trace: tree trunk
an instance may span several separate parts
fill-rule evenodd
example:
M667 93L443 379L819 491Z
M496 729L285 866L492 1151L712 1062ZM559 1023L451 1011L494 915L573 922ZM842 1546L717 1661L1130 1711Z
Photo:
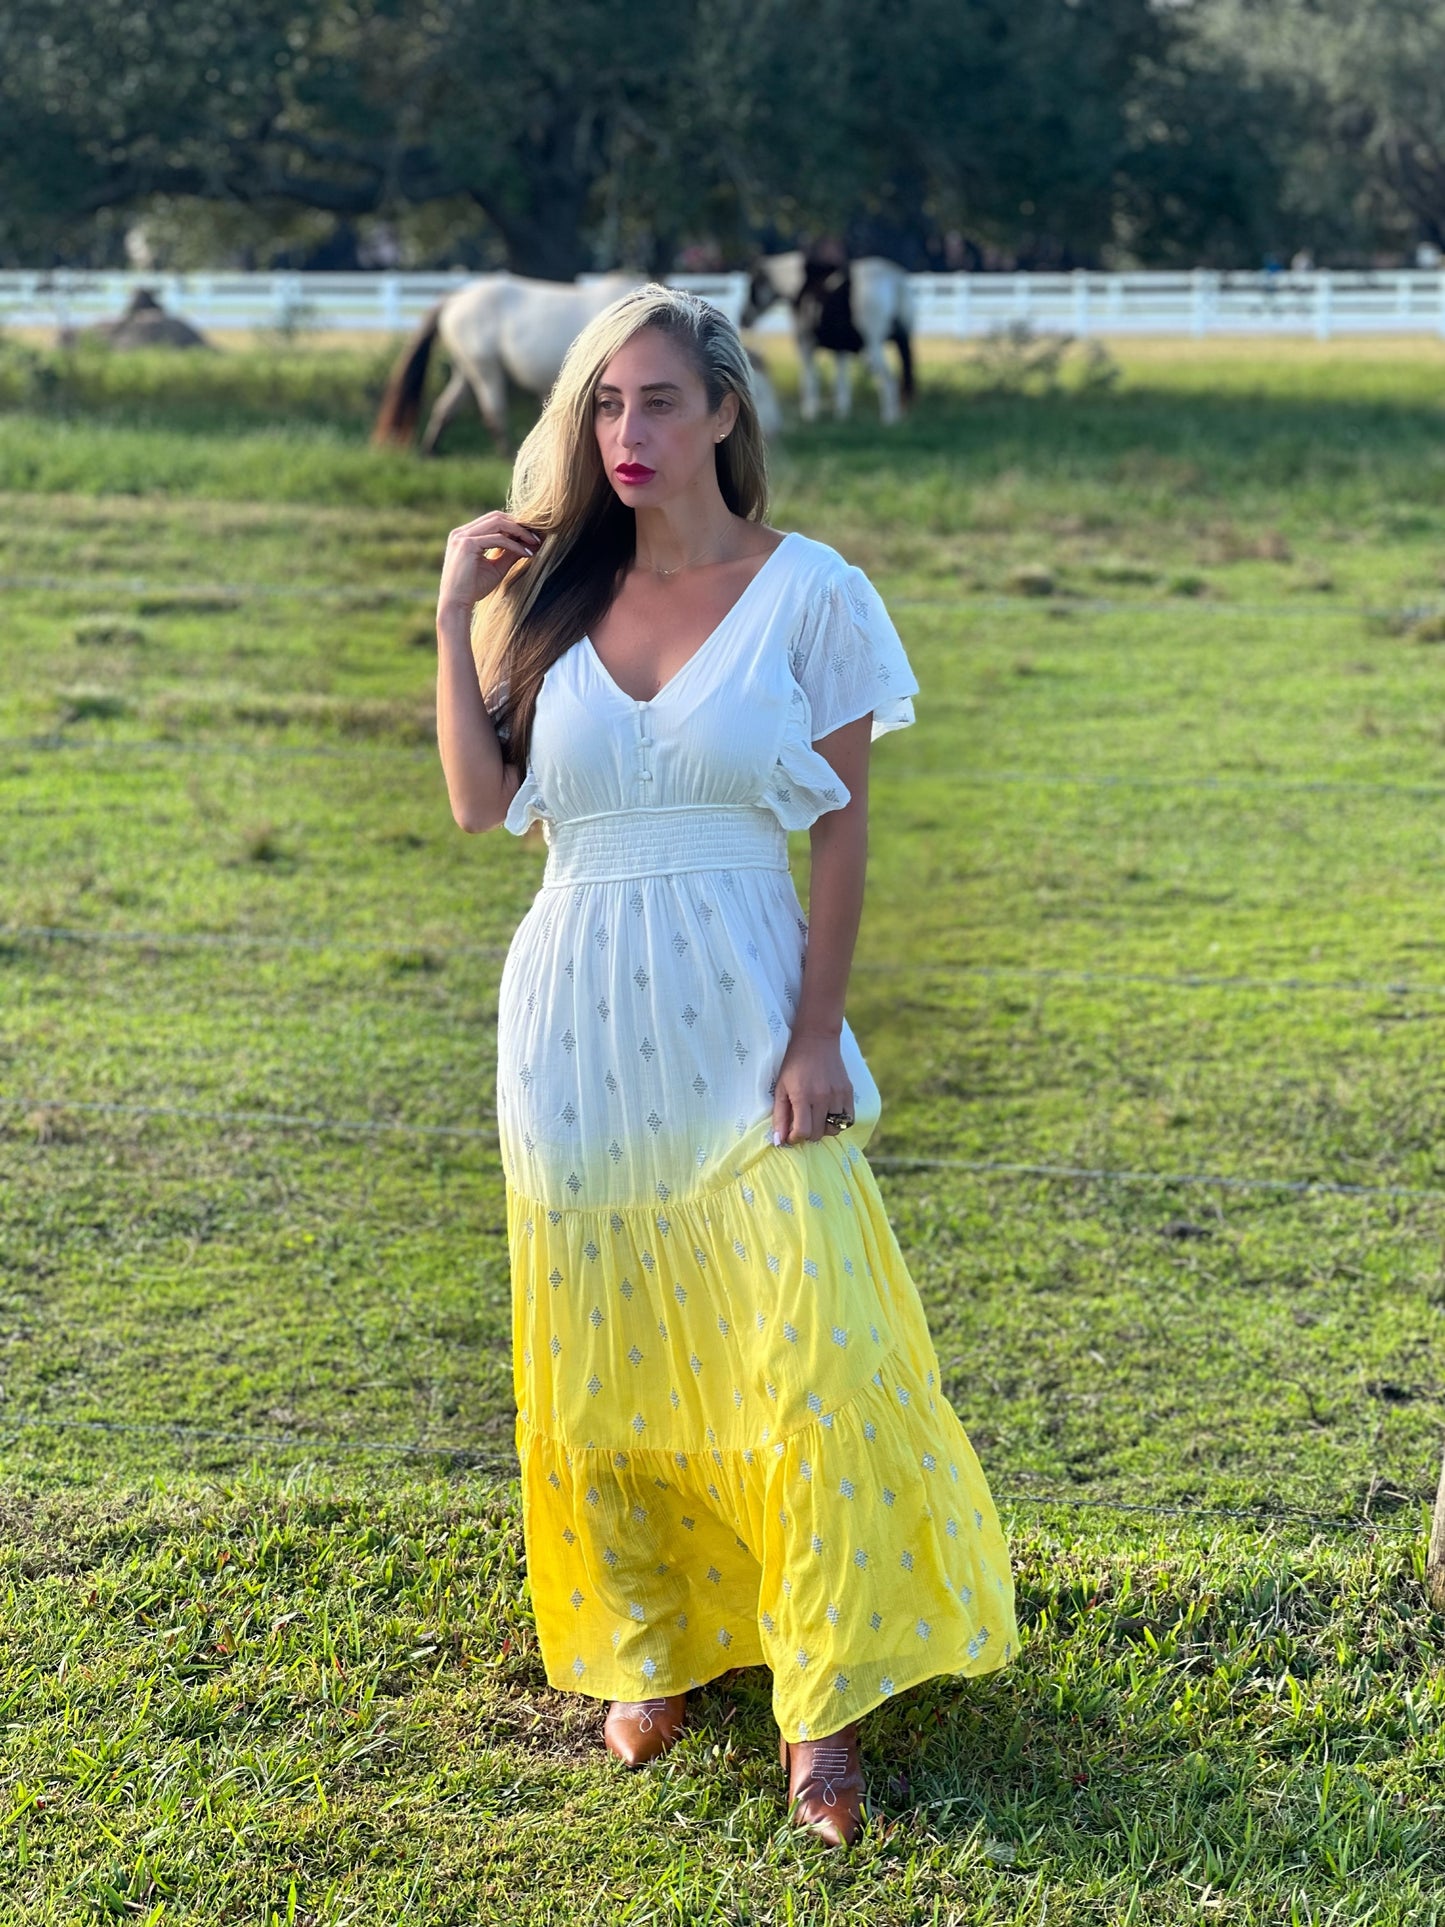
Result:
M509 268L512 272L543 279L569 282L594 265L584 231L591 198L603 165L603 156L588 117L572 100L557 100L545 127L515 151L514 160L525 180L526 211L486 204L485 210L503 236Z
M549 208L547 221L508 220L504 223L493 218L500 230L505 244L508 269L514 273L539 279L569 282L592 266L591 254L582 236L580 205L570 210L555 200Z

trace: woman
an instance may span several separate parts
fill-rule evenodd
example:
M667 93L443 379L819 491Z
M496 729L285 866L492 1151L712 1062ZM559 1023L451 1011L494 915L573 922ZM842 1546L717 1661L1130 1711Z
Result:
M463 830L543 826L549 850L542 886L510 946L500 991L498 1104L513 1273L516 1421L529 1578L550 1683L610 1699L605 1743L631 1766L658 1756L682 1731L688 1689L739 1665L769 1664L794 1819L834 1842L853 1840L864 1817L856 1722L889 1695L933 1675L983 1673L1009 1661L1017 1639L1007 1549L976 1457L942 1390L925 1318L861 1149L879 1114L879 1095L843 1014L864 883L870 738L911 722L916 680L875 590L828 546L766 525L766 468L746 355L731 323L695 296L651 286L625 295L580 334L516 463L509 513L490 512L450 533L439 594L438 739L453 811ZM787 830L811 830L810 917L805 921L787 869Z

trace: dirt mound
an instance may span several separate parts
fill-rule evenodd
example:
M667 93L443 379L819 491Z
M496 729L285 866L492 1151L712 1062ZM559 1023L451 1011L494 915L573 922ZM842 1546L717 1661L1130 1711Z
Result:
M97 323L86 332L119 348L165 347L188 348L212 346L199 331L183 320L168 313L149 290L137 289L124 313L116 320Z

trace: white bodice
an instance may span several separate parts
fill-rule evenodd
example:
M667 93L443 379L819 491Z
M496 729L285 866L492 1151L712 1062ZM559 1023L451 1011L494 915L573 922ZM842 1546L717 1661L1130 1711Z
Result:
M587 637L572 647L547 671L537 703L528 770L506 818L507 828L519 834L539 818L550 843L557 824L619 812L748 806L769 810L784 829L801 829L849 800L847 788L812 743L872 710L874 736L913 722L912 696L919 689L893 624L867 577L824 544L790 532L764 563L722 622L653 699L628 697L610 677Z
M569 1210L660 1203L706 1188L738 1170L768 1142L775 1085L800 995L808 929L788 871L787 834L848 803L848 789L813 743L871 711L874 735L909 724L917 685L896 632L869 581L827 546L792 533L770 555L732 610L657 696L643 702L622 692L585 638L551 665L539 694L528 770L505 821L516 834L540 819L550 849L541 889L515 934L502 975L498 1021L498 1113L506 1177L521 1195ZM856 1142L864 1142L878 1115L879 1094L847 1024L840 1043L855 1095Z

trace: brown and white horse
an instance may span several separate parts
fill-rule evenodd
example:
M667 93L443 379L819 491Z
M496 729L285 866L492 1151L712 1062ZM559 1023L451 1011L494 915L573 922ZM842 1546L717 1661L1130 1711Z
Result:
M371 435L374 443L409 446L420 412L430 354L437 342L450 363L450 375L431 411L421 442L423 453L433 453L443 431L472 394L500 452L508 453L506 413L509 382L533 395L544 396L553 385L569 346L584 326L625 292L644 284L645 277L624 273L603 276L578 284L555 283L498 272L470 280L431 309L396 361ZM761 363L752 356L755 397L764 434L774 434L782 420L776 396Z
M792 304L801 366L800 405L804 421L816 420L819 401L815 355L819 348L833 353L835 364L834 413L845 420L851 408L852 372L846 357L861 354L877 387L882 422L891 424L900 418L900 386L883 351L890 340L899 354L902 404L913 398L912 311L906 270L884 257L870 256L847 262L831 257L810 257L800 250L761 258L754 267L742 321L748 327L779 298Z

